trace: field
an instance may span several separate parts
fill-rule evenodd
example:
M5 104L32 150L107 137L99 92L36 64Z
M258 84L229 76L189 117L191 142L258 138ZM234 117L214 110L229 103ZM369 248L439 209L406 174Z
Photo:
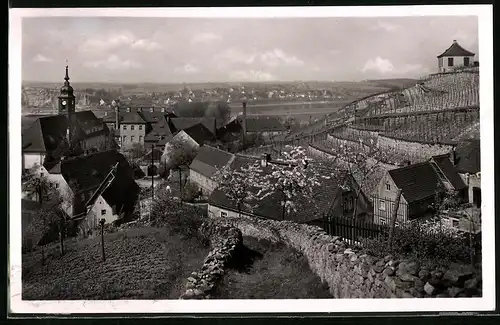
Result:
M79 241L67 241L67 254L60 258L57 244L48 248L46 265L42 268L40 250L23 255L22 279L23 283L23 300L39 300L78 299L89 300L128 299L178 299L185 289L186 280L190 273L200 268L209 250L196 239L183 237L158 228L135 228L105 235L105 244L106 262L101 261L100 237Z
M241 258L233 260L227 272L212 294L213 299L310 299L331 298L327 286L321 283L320 279L311 271L305 257L293 249L281 244L272 244L266 241L260 241L251 237L243 237L245 248Z

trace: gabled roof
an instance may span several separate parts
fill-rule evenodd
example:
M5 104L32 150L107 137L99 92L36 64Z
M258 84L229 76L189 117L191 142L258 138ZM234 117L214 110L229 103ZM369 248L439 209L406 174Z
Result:
M214 134L215 134L216 130L215 127L216 119L214 118L202 117L204 118L170 118L170 123L173 127L173 132L177 132L186 129L195 125L199 123L202 123L208 130Z
M139 112L139 113L146 122L153 124L160 122L165 121L165 120L167 116L173 118L177 117L176 116L175 114L169 112L153 111L155 112L145 111L141 111L143 112Z
M321 185L314 189L315 203L305 199L300 200L297 212L293 212L287 216L286 220L294 221L300 223L305 223L321 219L323 213L327 213L331 210L336 199L341 191L340 186L355 181L345 172L341 172L335 177L329 177L326 179L320 178ZM278 220L282 220L281 194L277 193L268 196L259 202L248 202L253 205L258 204L253 213L254 215L261 217ZM237 211L236 202L229 200L221 189L217 188L211 195L209 199L209 204L230 210ZM236 155L230 166L234 171L250 164L258 163L259 159ZM248 208L242 206L242 212L252 213ZM268 168L263 171L267 173L272 170Z
M430 162L424 162L387 171L398 188L402 190L402 194L408 203L412 203L424 199L428 198L434 195L438 189L438 184L442 184Z
M467 187L458 173L451 162L449 153L437 156L433 156L432 159L454 188L455 190L459 190L463 189Z
M455 40L450 47L441 54L442 55L436 56L439 58L443 57L464 56L474 56L475 54L461 47Z
M38 118L28 129L23 132L22 136L23 152L28 152L44 153L49 152L57 148L61 141L66 137L68 122L67 118L62 115L52 115Z
M159 161L161 158L163 154L163 151L156 148L152 150L151 150L142 157L141 158L142 161L146 162L150 162L152 157L154 161Z
M77 124L84 132L87 136L90 135L95 136L99 134L108 134L109 130L107 126L103 121L96 117L96 115L92 111L89 110L76 112L72 115L73 122Z
M458 143L455 149L456 161L455 169L460 173L467 173L474 174L481 171L480 156L480 140L476 139L468 139L462 141Z
M138 112L120 112L120 123L125 124L146 124L146 122L141 116Z
M99 186L108 174L113 166L118 162L118 167L116 177L112 184L105 190L102 196L111 207L115 206L116 210L120 211L123 207L124 211L130 212L135 202L138 187L133 178L133 170L123 155L114 150L103 151L84 156L67 159L61 161L52 169L48 172L54 173L57 171L61 174L76 196L82 193L88 194L87 200ZM74 213L77 214L85 211L84 202L75 201Z
M228 152L207 145L203 145L199 150L195 158L191 164L189 168L195 171L208 178L212 177L217 170L225 166L230 162L234 155Z
M158 136L162 136L167 137L170 139L173 135L167 122L165 118L163 118L163 119L154 124L152 129L148 134L145 139L153 139L153 137L157 139L158 139Z
M204 124L200 123L199 123L192 126L182 130L182 132L184 132L200 145L204 144L204 143L213 139L214 135L210 130L206 128Z

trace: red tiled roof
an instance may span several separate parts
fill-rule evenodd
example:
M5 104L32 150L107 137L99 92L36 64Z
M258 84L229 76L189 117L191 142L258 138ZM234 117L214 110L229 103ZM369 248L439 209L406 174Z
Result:
M443 57L464 56L473 56L476 54L462 48L455 40L452 45L440 55L436 57L439 58Z

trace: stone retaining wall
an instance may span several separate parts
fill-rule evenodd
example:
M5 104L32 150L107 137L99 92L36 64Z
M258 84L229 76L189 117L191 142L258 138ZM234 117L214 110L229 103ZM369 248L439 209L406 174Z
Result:
M389 256L379 258L364 254L361 250L351 247L337 237L328 236L321 228L284 221L277 221L240 216L223 218L240 229L243 235L287 244L302 253L306 257L313 272L329 285L330 291L334 298L406 298L439 297L471 297L481 296L481 271L471 266L457 264L453 264L446 268L441 268L431 264L415 260L400 260ZM221 217L211 217L219 221Z
M449 153L453 150L454 145L442 144L430 144L422 142L404 140L391 137L379 134L378 139L377 146L382 149L385 148L392 150L396 150L400 152L405 152L411 155L421 156L422 157L429 158L432 156L444 154Z
M181 295L180 299L210 299L210 293L223 275L227 264L238 251L242 244L242 234L240 230L226 223L222 220L208 220L201 225L200 232L204 238L210 242L212 249L206 258L201 268L197 272L193 272L187 280L186 289L185 293Z

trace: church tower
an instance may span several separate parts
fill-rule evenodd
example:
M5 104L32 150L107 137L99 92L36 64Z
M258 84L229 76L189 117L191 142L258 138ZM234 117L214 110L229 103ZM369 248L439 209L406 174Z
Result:
M66 115L69 122L68 136L68 140L70 140L71 132L71 126L73 118L73 115L75 111L75 98L73 89L69 82L68 67L66 65L66 72L64 85L60 88L60 94L58 97L58 113L62 115Z

